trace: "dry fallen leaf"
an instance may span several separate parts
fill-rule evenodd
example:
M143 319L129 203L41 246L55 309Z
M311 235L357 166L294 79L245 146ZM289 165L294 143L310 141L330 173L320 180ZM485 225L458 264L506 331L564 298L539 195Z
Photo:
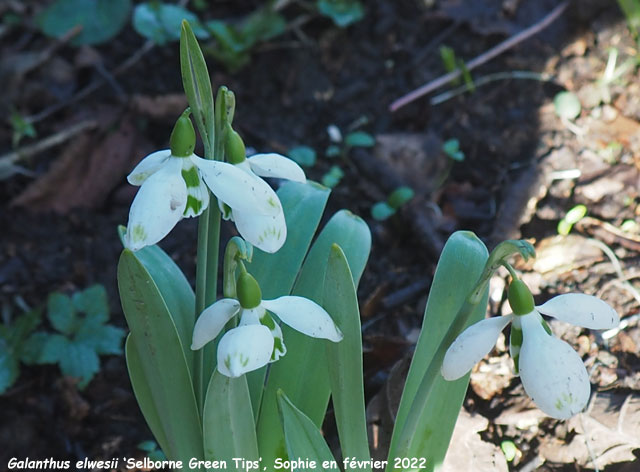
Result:
M12 201L11 205L27 207L31 210L43 211L52 210L63 214L74 208L94 208L100 206L111 191L123 181L124 177L131 169L139 157L133 152L136 140L136 133L132 117L128 116L118 119L114 114L106 113L100 119L107 129L110 123L119 125L114 131L104 134L98 131L87 132L64 146L60 155L46 174L34 182Z
M440 470L442 472L458 472L463 471L486 472L497 472L508 471L507 461L499 447L494 444L483 441L478 433L485 430L489 423L488 419L478 414L469 414L462 408L459 414L447 454Z
M633 451L640 449L640 395L634 393L629 395L610 392L595 394L586 412L567 421L567 430L575 432L567 436L568 442L554 437L542 442L540 452L547 460L562 463L572 463L591 468L596 467L601 469L611 464L637 460Z

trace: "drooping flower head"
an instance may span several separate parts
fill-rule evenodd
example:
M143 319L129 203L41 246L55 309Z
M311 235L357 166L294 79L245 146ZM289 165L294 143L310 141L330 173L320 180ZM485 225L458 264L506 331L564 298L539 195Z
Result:
M143 159L128 176L129 183L140 187L130 209L125 243L128 248L134 251L156 243L165 237L182 218L199 216L209 205L209 190L216 196L220 204L231 212L241 235L255 246L267 252L276 252L286 240L286 225L281 204L276 193L259 175L285 178L302 182L306 181L303 170L292 161L283 156L272 154L254 156L249 170L238 164L203 159L195 154L195 132L187 111L177 120L171 135L170 149L154 152Z
M536 308L530 291L521 280L515 280L510 284L508 297L513 313L509 315L486 319L474 324L461 333L446 352L441 372L445 380L455 380L463 376L493 348L501 331L511 322L510 350L516 372L520 374L524 389L540 409L548 415L558 419L566 419L582 411L588 402L590 395L589 377L581 358L570 345L554 336L540 313L589 329L609 329L618 325L619 317L615 310L602 300L589 295L574 293L557 296Z
M308 336L325 339L335 342L342 340L342 334L326 311L316 303L303 297L295 296L285 296L272 300L262 300L261 290L256 280L249 273L242 271L237 280L237 299L225 298L219 300L204 310L195 323L191 349L198 350L218 336L226 324L237 315L239 319L238 326L226 332L219 342L217 352L217 368L223 374L230 377L237 377L276 361L286 353L282 331L269 312L273 313L283 322L292 328Z

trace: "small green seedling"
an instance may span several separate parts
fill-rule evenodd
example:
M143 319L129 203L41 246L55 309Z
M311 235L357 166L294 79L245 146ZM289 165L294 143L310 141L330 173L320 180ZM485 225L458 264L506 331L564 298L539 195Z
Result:
M100 368L99 355L122 355L122 343L125 333L123 329L108 324L109 314L106 292L102 285L95 285L80 292L76 292L72 297L58 292L50 294L47 303L47 318L56 332L37 331L30 338L33 356L30 361L37 364L58 364L63 374L79 379L78 387L83 390Z
M332 19L337 26L343 28L359 21L364 17L364 8L361 2L357 0L317 0L316 7L321 14Z
M12 128L12 146L14 149L17 148L21 140L25 137L29 137L34 138L37 134L35 129L31 123L25 120L23 116L15 109L11 111L10 117L10 121Z
M386 201L377 203L372 207L371 212L372 217L376 220L383 221L395 214L399 208L400 208L415 196L413 189L407 186L402 186L393 191L388 197Z
M455 51L450 47L444 45L439 48L441 59L448 74L459 69L467 91L475 92L476 87L472 77L464 61L456 57ZM460 84L460 79L458 78L451 81L455 84Z
M579 116L581 112L581 105L579 99L574 93L568 91L564 91L557 94L554 99L554 106L556 114L562 119L573 120Z
M442 147L443 152L453 160L460 162L464 161L465 156L463 152L460 150L459 143L458 139L453 138L446 141L445 142Z
M557 227L557 231L559 235L565 236L569 234L574 224L580 221L587 213L587 208L585 205L579 204L570 209L565 216L565 217L560 220Z
M312 167L316 164L317 157L316 153L314 149L308 146L296 146L298 147L291 148L288 153L288 157L303 167Z
M346 146L350 148L357 147L373 147L375 144L375 138L368 133L361 131L355 131L346 135L344 142Z
M336 187L344 176L343 170L339 166L335 165L330 168L330 169L322 178L322 183L327 187L332 188Z
M151 440L148 440L141 442L137 445L137 449L147 453L148 458L153 461L163 461L167 459L165 455L161 449L159 449L158 445L155 441Z
M509 440L504 440L500 446L505 458L508 462L512 462L518 455L519 451L517 447L514 442Z

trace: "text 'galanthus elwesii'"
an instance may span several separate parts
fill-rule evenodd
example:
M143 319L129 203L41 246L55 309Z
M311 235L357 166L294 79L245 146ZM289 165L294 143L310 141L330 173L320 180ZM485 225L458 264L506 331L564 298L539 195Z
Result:
M509 287L509 301L514 314L486 319L474 324L461 333L446 352L441 372L445 380L456 380L464 375L491 350L503 328L511 321L510 351L525 390L539 408L549 416L559 419L566 419L582 411L588 402L590 395L589 377L581 358L569 344L553 336L541 313L575 325L591 329L609 329L618 325L619 317L615 310L602 300L589 295L573 293L556 296L542 305L535 308L531 293L521 280L514 280Z

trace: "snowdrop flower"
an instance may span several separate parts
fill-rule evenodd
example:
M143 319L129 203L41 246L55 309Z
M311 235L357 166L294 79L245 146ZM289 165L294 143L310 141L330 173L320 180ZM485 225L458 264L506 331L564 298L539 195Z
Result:
M273 253L280 249L286 240L287 230L284 214L276 196L276 202L280 210L275 213L259 213L231 205L223 199L219 199L219 205L224 219L234 221L239 232L243 238L265 252ZM238 134L228 125L226 133L225 150L230 163L245 173L251 181L255 181L257 185L266 185L261 177L269 177L285 179L302 183L307 181L303 170L298 164L284 156L274 153L256 154L248 158L245 157L245 145Z
M227 298L221 299L204 310L197 320L194 329L191 350L198 350L218 336L229 320L239 315L239 326L226 332L218 344L217 357L217 368L224 376L237 377L276 361L286 353L280 327L266 310L273 313L283 322L305 335L337 342L343 338L342 334L326 311L311 300L297 296L285 296L272 300L262 300L260 288L256 280L246 272L242 272L237 281L237 299Z
M574 293L557 296L535 308L531 293L521 280L515 280L510 284L508 298L514 314L482 320L469 327L459 335L446 352L441 372L445 380L455 380L463 376L493 348L502 329L511 322L511 355L514 361L516 373L519 372L524 389L540 409L549 416L559 419L567 419L583 410L590 398L590 385L589 376L580 357L569 344L553 336L541 313L575 325L591 329L609 329L618 325L619 317L615 310L602 300L592 296Z
M143 159L134 169L128 177L130 184L141 186L131 206L125 242L126 247L134 251L156 243L165 237L183 217L194 217L199 215L209 206L209 189L219 201L235 215L240 215L236 220L238 230L243 237L255 246L267 252L276 252L282 245L286 237L286 227L281 203L272 188L263 180L240 166L225 162L203 159L194 154L195 142L195 131L186 111L178 120L171 134L170 149L154 152ZM269 164L274 159L257 159L256 167L266 167L264 175L278 174L275 164ZM301 175L288 172L298 180L304 181L304 172L300 169Z

